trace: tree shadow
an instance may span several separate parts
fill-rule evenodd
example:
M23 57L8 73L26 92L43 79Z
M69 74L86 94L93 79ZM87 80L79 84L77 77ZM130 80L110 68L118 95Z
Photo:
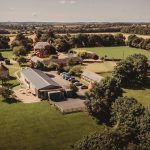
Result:
M18 100L14 98L8 98L1 101L4 102L8 104L20 103L21 101Z
M9 76L9 80L16 80L17 78L13 76Z
M132 85L128 86L130 85L126 86L122 87L126 89L137 90L141 90L150 89L150 79L148 76L143 83L142 85L136 85L134 86Z

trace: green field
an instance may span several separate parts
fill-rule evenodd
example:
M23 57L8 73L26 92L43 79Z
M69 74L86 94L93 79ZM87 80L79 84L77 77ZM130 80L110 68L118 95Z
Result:
M137 54L139 53L143 54L148 57L149 60L150 58L150 52L149 52L145 50L140 49L132 48L125 46L121 46L123 47L102 47L98 48L100 47L92 48L83 48L84 50L91 51L96 53L101 57L105 57L103 56L107 55L107 58L114 59L123 59L130 55L137 53Z
M54 108L47 102L43 102L34 104L21 104L23 103L9 104L5 102L0 101L0 112L1 116L0 123L0 149L3 150L13 150L11 149L18 150L70 150L70 145L74 144L77 141L81 139L84 135L88 135L91 132L100 130L104 127L96 124L94 120L90 117L89 117L87 113L77 113L65 115L62 114Z
M9 50L1 50L0 53L2 53L2 56L5 58L12 59L13 55L13 52Z

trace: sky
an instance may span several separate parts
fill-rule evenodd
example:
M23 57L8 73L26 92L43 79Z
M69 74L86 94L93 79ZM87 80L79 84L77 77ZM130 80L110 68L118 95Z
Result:
M9 21L16 22L33 22L31 21L40 22L150 22L150 0L0 0L0 22L5 22Z

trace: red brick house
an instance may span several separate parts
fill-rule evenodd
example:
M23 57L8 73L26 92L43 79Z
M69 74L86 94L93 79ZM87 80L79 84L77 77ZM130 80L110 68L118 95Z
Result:
M49 54L50 56L50 44L47 42L40 42L36 43L36 45L34 47L34 51L37 57L43 58L48 56Z

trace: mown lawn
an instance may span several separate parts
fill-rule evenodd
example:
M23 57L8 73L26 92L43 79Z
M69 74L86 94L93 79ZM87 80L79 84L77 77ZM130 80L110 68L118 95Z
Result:
M0 101L0 112L1 116L0 123L0 149L3 150L13 150L11 149L18 150L70 150L70 145L74 144L76 141L80 140L83 136L88 134L91 132L103 129L103 126L97 125L94 120L89 117L87 113L76 113L72 114L64 115L51 106L50 106L48 102L44 102L33 104L21 104L23 103L9 104L5 102Z
M91 71L97 73L101 73L112 72L113 71L115 66L116 66L116 62L110 61L106 61L102 63L89 63L83 64L83 67L85 71Z
M5 58L12 59L13 53L11 50L1 50L0 53L2 53L2 56Z
M146 82L144 86L142 88L142 86L137 88L137 89L132 88L130 89L124 89L125 92L124 95L130 97L134 97L136 99L145 106L149 106L148 105L150 106L150 77L148 77Z
M137 53L137 54L139 53L143 54L148 57L149 60L150 58L150 52L149 52L145 50L140 49L132 48L125 46L121 46L123 47L104 47L88 48L82 48L88 51L92 51L96 53L101 57L103 57L107 55L107 58L112 59L123 59L130 55Z

